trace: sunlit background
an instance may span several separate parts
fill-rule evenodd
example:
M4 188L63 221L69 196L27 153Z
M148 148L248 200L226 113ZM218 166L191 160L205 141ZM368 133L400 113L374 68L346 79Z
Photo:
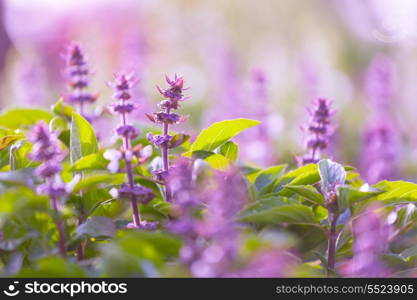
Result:
M332 139L329 155L341 162L357 166L363 154L361 138L371 115L368 95L365 88L365 79L370 62L378 55L386 55L392 66L392 91L390 117L394 121L399 143L396 166L402 178L417 180L417 132L415 128L417 108L417 1L411 0L338 0L330 1L220 0L204 1L182 0L121 0L117 1L103 0L3 0L1 8L0 41L0 57L1 77L0 104L2 108L17 106L49 106L66 93L63 55L69 42L79 41L88 55L89 63L93 73L91 90L101 93L96 105L97 110L111 102L111 90L105 85L118 70L134 71L140 81L137 87L137 100L143 107L137 122L146 122L142 115L157 109L155 104L161 99L154 86L163 84L164 74L184 74L190 98L183 106L183 111L190 116L190 121L178 129L195 134L211 122L230 118L245 117L257 119L263 122L262 132L271 140L267 148L256 144L253 137L262 133L253 131L241 153L242 158L255 164L270 164L282 161L291 161L294 156L304 153L303 134L299 127L307 121L306 107L318 96L332 100L337 111L334 117L337 130ZM269 155L273 157L267 162L261 160Z

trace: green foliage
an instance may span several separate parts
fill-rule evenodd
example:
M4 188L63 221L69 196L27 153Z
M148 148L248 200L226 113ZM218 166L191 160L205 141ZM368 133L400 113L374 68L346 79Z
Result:
M237 135L241 132L247 129L255 126L261 123L258 121L247 119L235 119L233 120L228 120L214 123L206 129L202 130L200 134L191 146L190 151L191 152L203 150L206 151L213 151L217 148Z
M238 153L239 149L237 144L231 141L229 141L220 146L219 153L229 160L233 162L237 160L238 156Z
M417 202L417 184L411 182L403 181L383 181L373 186L375 188L385 192L381 193L376 197L378 201L381 201L388 204L396 204L412 202Z
M231 162L235 161L237 159L238 151L237 145L229 140L236 136L241 132L247 129L258 125L260 122L248 119L235 119L215 123L203 130L190 147L189 151L183 154L183 156L203 159L211 166L216 169L224 170L228 168Z
M72 164L73 164L80 159L85 156L94 153L98 152L98 144L96 136L93 128L89 122L77 113L73 112L72 117L70 133L70 159Z
M54 117L50 112L39 109L31 109L17 108L15 109L11 109L7 111L0 115L0 127L12 129L27 129L39 121L43 121L47 123Z
M271 197L259 200L244 210L240 216L240 220L259 225L278 225L281 223L293 224L318 225L315 215L311 207L310 207L294 202L287 198L283 197Z

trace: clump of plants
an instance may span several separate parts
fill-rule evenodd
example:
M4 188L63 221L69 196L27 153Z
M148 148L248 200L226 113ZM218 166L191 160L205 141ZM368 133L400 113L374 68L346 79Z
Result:
M306 152L296 159L298 164L290 162L261 168L247 163L239 157L239 145L234 140L240 133L260 124L258 120L243 118L225 120L211 124L200 132L182 132L180 125L188 118L175 113L186 98L185 78L177 75L165 78L167 86L156 90L163 96L157 112L142 111L150 121L147 125L135 119L141 105L131 90L138 81L132 73L119 72L110 84L114 99L107 99L108 110L119 123L108 135L116 135L112 145L103 147L96 136L96 121L86 113L86 104L93 104L98 96L88 91L88 71L86 56L77 43L68 49L67 66L69 92L50 109L21 108L4 110L0 116L0 271L2 276L64 276L68 277L127 276L173 277L182 276L204 277L367 276L407 276L413 273L417 256L412 234L415 230L417 185L407 181L387 181L382 177L376 182L369 182L361 178L356 168L333 160L326 152L336 126L330 101L320 97L309 111L310 120L303 130L306 135ZM380 160L372 159L368 162L376 165ZM379 133L377 140L383 139L385 133Z

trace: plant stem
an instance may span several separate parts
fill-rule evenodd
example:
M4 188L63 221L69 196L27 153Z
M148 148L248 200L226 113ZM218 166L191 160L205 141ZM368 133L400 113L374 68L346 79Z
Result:
M162 152L163 166L163 170L167 173L169 169L168 149L167 145L163 146L161 150ZM165 198L167 202L170 202L171 200L171 194L170 189L166 181L164 189L165 193ZM163 134L164 136L168 136L169 132L169 125L168 123L164 123L163 126ZM169 114L170 113L170 109L168 108L164 111Z
M84 259L85 253L85 247L86 243L83 241L82 240L80 244L77 248L77 259L78 261L82 261ZM78 225L76 226L79 226L84 223L84 219L83 215L80 215L78 219Z
M336 250L336 244L337 236L336 227L338 216L338 215L333 213L329 211L329 215L330 229L328 239L328 263L327 274L328 276L332 274L334 274L335 270Z
M126 156L127 151L130 147L130 143L129 139L126 135L123 140L123 145L125 156L124 158L125 162L126 171L128 178L128 182L131 188L134 188L135 182L134 184L133 169L131 159L131 157L129 160ZM131 198L131 205L133 213L133 220L136 227L139 227L141 223L141 219L140 214L137 203L137 198L132 193ZM126 115L122 113L122 122L124 126L127 124Z
M64 225L62 221L62 220L57 219L56 221L56 225L58 230L59 238L58 243L59 249L61 256L66 257L65 237L64 230ZM59 212L59 211L56 198L52 197L51 200L51 205L53 209L56 213L58 216Z

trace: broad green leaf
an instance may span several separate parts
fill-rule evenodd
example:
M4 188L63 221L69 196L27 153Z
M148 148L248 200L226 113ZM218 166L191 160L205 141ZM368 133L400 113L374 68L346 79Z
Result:
M297 194L305 198L309 201L319 205L323 205L324 203L324 199L323 195L318 192L317 189L310 185L291 185L293 184L284 186L284 188L279 194L283 196L290 196L286 193L290 192L290 194L293 193Z
M88 238L104 239L112 237L115 233L116 229L114 222L109 218L98 216L94 216L89 218L82 224L78 226L76 236L77 239Z
M385 203L402 203L417 202L417 184L411 182L403 181L383 181L373 186L373 187L384 191L384 192L376 196L377 200L381 201Z
M301 204L292 203L286 197L276 197L257 201L240 214L240 221L263 225L279 225L280 223L314 225L319 225L315 218L312 208Z
M338 198L337 196L338 208L340 213L344 211L345 209L358 202L372 198L381 193L383 192L378 190L371 191L367 191L367 192L359 190L359 189L348 186L340 186L337 188L337 192Z
M336 186L344 184L346 179L346 172L343 166L328 159L323 159L318 162L318 167L321 180L321 183L323 190L328 192L334 189Z
M275 180L280 177L285 170L287 166L287 165L282 164L284 165L279 165L271 167L270 167L259 172L255 180L254 184L260 194L264 194L270 192L270 188L272 184L274 184Z
M236 119L223 121L214 123L206 129L202 130L200 134L190 148L190 152L198 151L202 150L207 151L212 151L229 140L237 135L244 130L255 126L261 123L255 120L240 118L242 119Z
M101 150L100 152L87 155L81 158L74 163L70 170L70 171L75 172L91 170L106 170L109 161L104 158Z
M231 141L228 141L220 147L219 152L221 154L225 157L230 161L236 161L238 157L238 150L239 152L238 146L237 144Z
M39 121L43 121L47 123L54 117L50 112L39 109L31 109L17 108L15 109L11 109L7 111L0 115L0 126L11 129L17 129L28 128L33 125Z
M83 157L98 151L98 144L96 136L93 128L89 122L77 113L73 112L71 125L70 136L70 155L71 163L73 164L77 161Z

